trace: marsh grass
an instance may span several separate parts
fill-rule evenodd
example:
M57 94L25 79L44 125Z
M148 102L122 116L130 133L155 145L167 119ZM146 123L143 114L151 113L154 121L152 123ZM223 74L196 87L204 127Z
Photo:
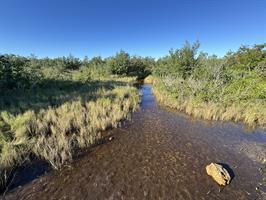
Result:
M53 166L53 168L58 169L65 163L71 161L77 149L87 147L93 144L101 138L101 132L108 128L117 127L120 121L126 118L130 111L134 111L138 108L139 102L139 94L137 89L128 85L126 82L112 80L82 82L74 81L58 81L50 80L42 87L38 90L24 91L13 91L1 96L0 105L0 169L2 180L2 186L4 186L9 177L11 171L33 157L45 160Z
M216 95L220 95L219 100L213 100L211 99L207 101L203 98L199 98L196 94L184 87L182 89L183 94L178 93L177 86L175 85L167 84L167 81L164 81L158 78L153 77L153 92L158 102L163 104L174 109L184 112L196 118L208 120L216 120L229 121L242 122L251 127L257 127L266 128L266 101L253 98L248 98L244 100L239 100L236 98L240 97L236 94L231 94L232 96L222 93L222 89L218 90L221 92ZM233 98L232 95L235 95L235 101L228 102L224 100L227 98Z

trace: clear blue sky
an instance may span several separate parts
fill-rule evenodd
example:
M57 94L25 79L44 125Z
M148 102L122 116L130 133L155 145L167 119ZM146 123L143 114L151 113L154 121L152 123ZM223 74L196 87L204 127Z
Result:
M214 53L221 56L230 49L235 50L242 44L266 43L266 0L93 0L0 0L0 54L11 53L23 55L29 55L33 53L40 57L48 56L53 57L71 54L80 57L87 55L90 57L100 55L104 57L112 55L121 49L137 55L159 57L167 54L170 48L181 47L185 40L192 41L199 40L202 44L201 49L209 53Z

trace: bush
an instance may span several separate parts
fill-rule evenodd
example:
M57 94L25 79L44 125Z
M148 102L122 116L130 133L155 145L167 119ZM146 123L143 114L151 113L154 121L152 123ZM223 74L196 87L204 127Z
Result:
M266 127L266 115L265 111L266 93L266 78L265 74L266 68L266 55L265 44L261 45L256 45L252 47L241 46L236 53L230 52L223 58L219 58L216 56L209 56L203 52L196 54L197 44L192 45L185 44L183 48L171 51L169 55L163 58L158 60L154 69L153 75L158 77L154 85L154 90L160 101L170 106L202 118L209 119L241 120L250 125Z

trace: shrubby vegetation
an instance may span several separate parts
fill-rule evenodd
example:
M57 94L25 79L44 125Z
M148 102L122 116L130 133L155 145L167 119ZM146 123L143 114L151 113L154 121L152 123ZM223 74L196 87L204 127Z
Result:
M148 58L143 58L135 56L131 57L130 56L129 54L123 51L121 51L113 58L111 58L107 60L108 65L112 74L127 76L135 76L139 78L139 79L143 79L144 78L151 73L151 70L155 63L154 59L147 57Z
M30 57L24 57L13 55L0 55L0 87L1 91L16 89L31 89L35 87L39 87L40 85L45 84L47 79L54 80L67 80L72 79L86 81L94 79L109 78L110 76L129 77L140 79L142 79L151 73L151 70L155 64L155 59L147 57L145 58L134 56L130 56L127 52L121 51L114 56L104 59L100 57L95 57L89 60L86 56L83 61L71 55L67 57L63 57L52 59L47 58L39 59L33 55Z
M168 56L158 60L153 70L154 92L159 101L167 105L185 112L199 118L214 120L227 120L242 121L251 126L257 126L266 127L266 49L265 51L266 44L260 45L256 45L252 47L243 46L236 52L228 52L222 59L214 55L207 55L206 53L198 52L199 45L198 41L192 45L187 42L181 49L171 50ZM149 77L149 82L153 78Z

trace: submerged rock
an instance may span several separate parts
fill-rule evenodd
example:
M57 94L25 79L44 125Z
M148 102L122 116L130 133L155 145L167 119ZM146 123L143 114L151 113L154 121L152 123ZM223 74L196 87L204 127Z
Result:
M227 170L221 165L216 163L211 163L210 165L206 166L206 170L207 174L213 178L218 184L224 186L229 184L231 180L231 177Z

